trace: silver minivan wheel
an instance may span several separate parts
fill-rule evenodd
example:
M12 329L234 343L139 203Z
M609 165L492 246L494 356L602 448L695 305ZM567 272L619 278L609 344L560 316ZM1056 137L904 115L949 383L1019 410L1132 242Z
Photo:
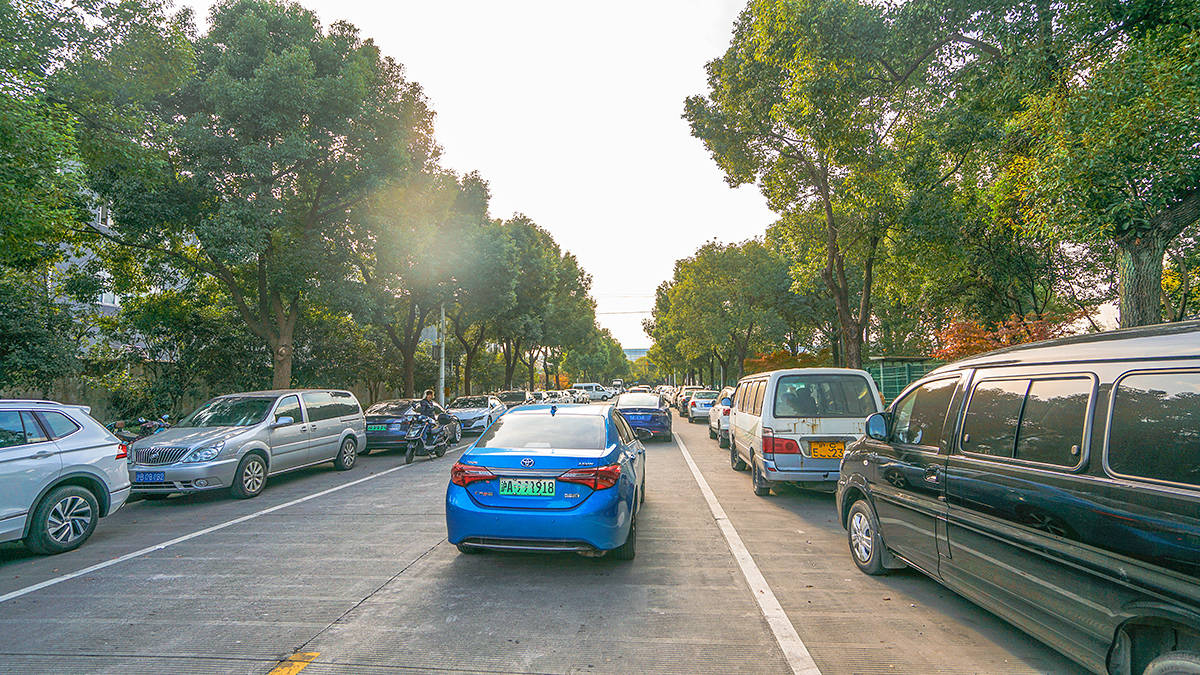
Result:
M245 499L254 497L261 493L265 485L267 468L265 460L259 454L249 454L244 457L239 464L231 491L234 497Z
M334 465L337 470L345 471L351 469L356 464L357 453L356 444L353 438L346 438L342 443L340 450L334 461Z

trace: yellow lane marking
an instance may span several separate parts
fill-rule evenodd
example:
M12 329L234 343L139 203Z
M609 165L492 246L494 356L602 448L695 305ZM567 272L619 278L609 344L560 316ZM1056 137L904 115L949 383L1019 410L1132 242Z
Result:
M303 670L321 654L318 652L304 652L292 654L292 656L280 662L268 675L295 675Z

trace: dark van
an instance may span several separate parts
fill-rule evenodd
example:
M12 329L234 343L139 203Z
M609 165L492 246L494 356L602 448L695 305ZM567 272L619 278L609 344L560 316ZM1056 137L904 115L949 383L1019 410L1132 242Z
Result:
M885 412L868 418L866 437L847 448L840 472L837 505L855 563L868 575L910 565L1015 625L1096 673L1128 674L1200 673L1200 322L1194 321L1067 338L1000 350L941 367L903 391Z

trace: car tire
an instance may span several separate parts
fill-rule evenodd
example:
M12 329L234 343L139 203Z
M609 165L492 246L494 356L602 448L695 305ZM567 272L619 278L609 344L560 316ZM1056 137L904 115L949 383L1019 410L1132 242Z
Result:
M639 504L645 504L646 492L645 481L643 478L642 482L639 497Z
M51 491L43 498L34 511L29 535L25 541L26 547L34 553L49 555L61 553L76 549L84 543L94 531L100 514L98 499L89 489L75 485L65 485Z
M357 451L356 444L353 438L347 437L343 442L339 451L334 461L334 467L340 471L346 471L352 469L356 463L357 459Z
M721 448L726 448L730 447L730 442L728 434L723 435L718 432L718 446Z
M614 549L610 550L608 555L617 560L627 561L635 559L636 551L637 517L635 514L631 521L629 532L625 541L622 545Z
M718 433L713 430L711 426L709 426L708 430L710 439L717 439L718 437Z
M462 428L460 423L455 423L454 428L453 439L453 443L457 444L461 441L463 433Z
M888 571L883 563L884 545L878 530L877 520L867 500L859 499L852 504L847 517L847 535L851 554L857 567L866 574L874 576L885 575Z
M755 461L752 456L751 466L752 474L752 482L754 494L761 497L770 496L771 492L771 487L769 483L762 474L762 470L758 461Z
M1200 653L1179 651L1161 655L1150 662L1144 671L1142 675L1195 675L1200 674Z
M456 546L458 550L461 554L470 555L482 553L482 549L472 546L465 544L457 544Z
M232 496L239 499L248 499L258 496L265 487L267 468L266 462L260 454L252 453L246 455L239 463L233 479L231 490Z
M729 447L730 451L730 460L731 468L736 471L745 471L747 467L745 461L741 459L737 452L736 447L731 443Z

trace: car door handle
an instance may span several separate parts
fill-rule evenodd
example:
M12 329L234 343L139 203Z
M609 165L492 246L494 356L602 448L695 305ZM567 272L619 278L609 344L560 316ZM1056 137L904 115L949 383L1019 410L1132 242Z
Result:
M32 456L35 459L40 459L49 457L53 455L53 453L49 451L43 450L36 453Z
M940 483L939 469L935 468L931 468L926 470L924 477L924 480L931 483Z

